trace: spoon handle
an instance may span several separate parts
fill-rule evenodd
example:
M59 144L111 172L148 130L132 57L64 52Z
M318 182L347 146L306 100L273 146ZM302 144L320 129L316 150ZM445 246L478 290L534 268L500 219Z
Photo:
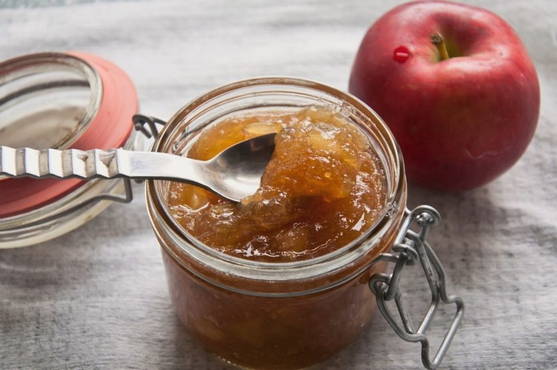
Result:
M76 149L59 150L53 149L12 148L7 146L0 146L0 174L16 177L27 176L39 178L48 177L66 178L75 177L86 179L101 177L106 178L124 177L140 179L171 179L199 183L203 182L198 178L204 162L166 153L128 151L123 149L115 149L105 150L95 149L84 151Z

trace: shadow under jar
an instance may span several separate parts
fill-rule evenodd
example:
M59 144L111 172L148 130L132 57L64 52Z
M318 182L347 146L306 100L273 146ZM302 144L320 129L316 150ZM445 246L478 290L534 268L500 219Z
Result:
M182 108L165 126L154 145L154 151L185 155L203 132L224 119L254 113L299 110L309 106L324 106L334 110L366 136L379 158L385 173L385 202L374 224L357 238L343 247L318 257L290 262L262 262L228 255L200 242L173 217L167 201L171 182L147 180L146 193L149 216L161 247L172 301L179 318L190 332L209 350L232 364L250 368L277 369L303 368L323 361L350 343L365 329L378 305L384 316L403 339L422 343L424 366L434 368L440 362L461 319L463 306L459 298L446 296L444 289L444 276L437 259L425 241L425 233L432 219L422 219L437 214L426 207L418 213L406 211L407 188L402 158L395 140L383 121L368 107L352 96L322 84L305 80L286 78L261 78L237 82L211 91ZM419 261L426 271L432 269L432 304L419 329L408 326L405 314L401 310L402 326L395 321L386 308L385 301L393 299L399 303L398 274L403 266L412 261ZM426 330L440 301L457 304L457 313L439 351L433 360L429 360ZM394 274L385 274L389 262L395 263ZM409 229L416 220L421 228L416 232Z

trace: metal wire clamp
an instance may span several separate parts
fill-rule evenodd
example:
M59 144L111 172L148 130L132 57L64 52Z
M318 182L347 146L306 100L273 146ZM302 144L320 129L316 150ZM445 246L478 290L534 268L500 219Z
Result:
M139 114L135 114L132 118L133 123L136 130L144 134L148 139L153 138L158 138L159 133L160 129L156 125L163 126L167 123L163 120L159 119L155 117Z
M434 208L427 206L419 206L412 211L406 210L406 216L395 242L392 253L384 253L379 260L395 263L392 274L376 274L371 277L369 285L376 298L377 304L381 313L392 328L404 340L410 342L420 342L422 362L426 369L435 369L439 366L449 347L463 316L464 304L460 297L447 295L446 288L445 273L440 261L426 240L428 229L440 221L440 215ZM414 328L404 308L399 287L401 272L405 266L414 264L416 260L420 262L424 272L432 295L429 307L422 321L416 330ZM438 308L440 304L455 304L456 310L449 328L432 360L430 354L430 344L426 333ZM394 300L402 325L402 327L387 307L386 302ZM417 226L418 231L411 230L412 226Z

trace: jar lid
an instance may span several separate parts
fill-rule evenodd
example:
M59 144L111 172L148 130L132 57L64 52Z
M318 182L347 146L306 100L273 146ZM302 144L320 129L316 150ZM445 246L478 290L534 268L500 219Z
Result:
M0 63L0 144L14 147L51 148L65 149L70 148L85 150L97 148L108 149L123 146L133 129L132 117L138 110L137 94L132 82L123 70L111 63L97 56L80 52L61 53L43 53L20 56ZM15 216L53 202L84 184L81 179L59 179L0 178L0 218Z

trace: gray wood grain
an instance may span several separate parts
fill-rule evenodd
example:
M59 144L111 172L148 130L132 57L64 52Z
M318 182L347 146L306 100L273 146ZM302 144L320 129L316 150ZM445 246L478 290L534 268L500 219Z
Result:
M81 50L101 55L125 69L136 83L144 113L167 118L189 100L207 90L230 81L258 75L292 75L314 79L345 89L354 54L368 25L397 2L345 1L260 2L215 0L211 1L0 1L1 59L31 52L50 50ZM415 188L410 189L410 204L431 203L441 211L445 221L431 236L450 277L450 290L461 294L468 304L464 323L443 365L450 369L557 369L557 222L557 7L553 0L470 2L487 7L507 19L519 32L538 68L543 92L542 110L537 133L527 153L512 170L485 188L458 195L439 194ZM159 249L151 232L144 208L141 186L136 188L137 200L128 206L115 205L84 227L54 241L24 249L0 251L0 369L120 368L141 369L218 369L224 366L201 349L181 328L170 307ZM322 366L327 369L419 369L419 346L401 342L379 317L357 342ZM423 307L424 286L409 273L410 305L416 309ZM441 334L441 321L433 333Z

